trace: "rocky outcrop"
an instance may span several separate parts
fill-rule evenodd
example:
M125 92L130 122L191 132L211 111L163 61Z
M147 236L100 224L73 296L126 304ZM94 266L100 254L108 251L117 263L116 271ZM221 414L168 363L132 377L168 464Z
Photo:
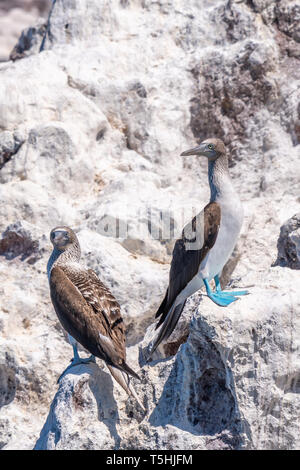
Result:
M300 214L297 214L283 224L280 230L280 235L278 241L278 253L277 264L283 266L287 266L293 269L300 269Z
M42 18L36 26L25 29L22 33L18 41L18 42L10 53L9 58L13 61L21 59L35 53L41 52L40 51L43 39L46 33L47 27L45 22Z
M300 413L297 333L300 326L299 319L294 313L300 306L297 291L293 289L282 305L282 285L272 288L261 287L250 288L250 295L232 306L231 310L218 308L206 297L196 294L189 302L194 304L195 313L187 342L181 346L176 356L157 359L148 365L143 365L140 374L142 378L141 383L134 383L140 397L147 405L147 414L144 418L133 399L124 397L125 393L113 384L109 373L95 365L73 367L61 381L40 436L36 444L36 449L218 449L298 448L297 422L292 419ZM275 281L281 268L276 268L265 273L265 286ZM288 277L291 284L296 278L296 273L290 271ZM126 404L120 407L121 395ZM148 342L147 336L140 348Z
M0 52L0 61L7 61L12 50L18 38L21 34L18 44L15 48L10 58L13 60L26 56L24 52L36 42L33 38L38 28L34 27L34 23L40 18L41 23L45 22L45 19L49 12L52 0L0 0L0 37L1 41ZM26 32L21 33L24 28L26 28Z
M10 160L12 156L16 154L25 140L22 136L17 133L14 133L9 131L5 131L1 133L0 144L0 169Z
M17 221L17 222L7 227L7 228L2 235L0 242L0 255L4 256L8 261L20 256L21 261L26 260L28 263L33 264L41 257L44 250L40 246L43 239L43 234L38 232L35 226L33 226L27 222L23 221Z
M299 449L297 422L299 412L299 290L297 220L293 217L299 213L299 64L296 2L242 1L194 2L170 8L170 2L55 0L45 31L33 28L22 35L19 60L0 63L0 207L0 296L0 446L5 449L76 449L177 449ZM222 285L248 288L251 294L222 310L199 292L188 302L178 327L150 364L143 363L143 351L153 333L153 316L164 295L174 241L186 221L208 201L207 164L196 157L179 157L180 153L211 134L223 137L230 154L232 178L244 204L245 220L240 240L222 275ZM128 361L136 371L140 362L142 382L133 384L149 413L144 418L100 363L71 371L56 383L73 354L50 302L46 271L47 258L51 250L48 240L50 229L64 223L77 231L85 264L94 269L120 302L127 331Z

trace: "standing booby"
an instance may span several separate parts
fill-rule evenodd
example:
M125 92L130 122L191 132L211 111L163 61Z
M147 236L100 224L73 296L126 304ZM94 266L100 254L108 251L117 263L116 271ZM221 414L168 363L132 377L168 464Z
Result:
M203 286L205 286L208 297L219 306L225 307L237 300L239 296L247 294L247 291L226 292L221 289L219 278L221 271L232 253L242 226L243 216L243 209L238 196L232 184L228 170L228 160L224 144L220 139L212 138L204 141L198 146L181 154L181 156L197 155L206 157L208 161L208 177L210 189L210 201L198 215L193 218L191 222L184 227L181 238L176 241L174 248L169 277L169 284L164 298L156 314L156 318L160 317L156 329L160 328L150 347L150 356L162 341L168 338L176 326L187 298L193 294ZM208 282L214 278L216 289L214 293L211 289Z
M139 379L139 376L126 364L125 330L119 304L109 290L100 280L93 270L85 268L80 262L81 252L79 242L76 235L69 227L63 226L52 229L50 239L54 247L48 262L47 269L51 299L55 310L62 325L69 335L69 339L73 347L74 357L69 367L82 363L95 362L95 356L104 360L112 375L128 394L133 395L140 405L144 409L130 383L129 375ZM79 357L77 349L77 342L92 354L90 358L84 359Z

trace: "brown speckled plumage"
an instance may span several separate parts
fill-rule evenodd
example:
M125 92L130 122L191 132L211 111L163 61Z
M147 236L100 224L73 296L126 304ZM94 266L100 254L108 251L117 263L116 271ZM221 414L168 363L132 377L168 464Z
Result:
M93 355L105 361L114 377L127 392L136 396L129 385L129 381L124 379L129 374L139 379L138 375L126 364L125 328L118 303L110 291L101 281L93 270L85 268L79 261L80 255L80 247L76 235L69 227L59 227L52 230L54 249L48 264L48 273L51 299L59 320L66 331L80 344ZM120 370L122 374L118 373L115 369Z

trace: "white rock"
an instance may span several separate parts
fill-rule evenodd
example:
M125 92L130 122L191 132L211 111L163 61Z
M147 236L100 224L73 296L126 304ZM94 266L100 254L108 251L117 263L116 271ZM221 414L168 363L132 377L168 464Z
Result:
M297 56L290 52L298 41L295 2L254 1L252 7L244 2L174 2L131 2L83 0L55 0L42 50L18 61L0 63L0 229L2 233L19 221L30 239L39 241L40 253L31 265L19 255L12 259L0 255L1 392L0 445L3 449L60 448L265 448L299 449L297 418L299 414L299 271L275 265L280 227L299 211L299 70ZM167 356L181 345L178 355L141 368L142 382L136 389L150 411L142 423L133 404L104 371L66 377L57 390L56 381L73 355L50 301L45 267L51 248L48 236L54 225L69 225L78 232L85 263L94 269L120 302L127 330L128 359L136 369L142 340L167 287L170 256L174 242L173 235L162 240L149 236L149 207L157 219L161 211L178 231L194 212L200 211L208 201L207 162L196 157L180 158L180 153L213 133L224 139L232 157L230 171L245 208L245 220L240 242L226 274L232 287L247 286L252 293L227 309L220 309L199 294L190 300L177 329L160 353ZM105 231L105 222L115 227L117 219L129 227L129 238ZM71 398L82 385L83 407L76 410ZM105 382L104 392L98 390L99 381ZM83 422L83 415L88 415L88 428ZM295 244L299 235L293 232Z
M142 420L135 403L118 390L118 385L112 383L107 374L94 365L77 367L62 379L36 448L101 449L121 448L162 449L242 449L281 448L298 449L297 421L293 421L290 417L299 415L299 346L300 320L292 313L299 308L298 286L283 298L281 288L268 287L278 280L278 268L271 268L265 275L265 286L250 289L250 295L233 304L231 309L222 309L213 304L207 297L203 297L193 319L189 339L180 348L177 356L144 365L141 371L142 384L134 384L138 394L148 407L147 416ZM82 424L82 413L95 423L92 429ZM292 284L296 281L296 273L289 270L287 276ZM199 297L195 296L195 305L199 304ZM93 378L94 387L88 385ZM280 430L279 435L274 433L274 429ZM106 435L110 429L110 440Z

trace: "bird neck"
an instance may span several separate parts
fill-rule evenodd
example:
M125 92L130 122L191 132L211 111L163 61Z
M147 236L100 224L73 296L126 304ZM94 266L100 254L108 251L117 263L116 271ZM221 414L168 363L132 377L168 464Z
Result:
M47 270L48 278L50 278L51 271L55 265L56 266L61 265L72 262L79 262L80 260L81 252L79 244L75 243L71 244L66 250L62 251L58 250L55 246L48 261L47 266Z
M232 193L234 190L231 181L228 169L228 160L226 155L221 155L218 159L208 162L208 177L211 195L210 198L210 202L213 202L223 197L228 193Z

